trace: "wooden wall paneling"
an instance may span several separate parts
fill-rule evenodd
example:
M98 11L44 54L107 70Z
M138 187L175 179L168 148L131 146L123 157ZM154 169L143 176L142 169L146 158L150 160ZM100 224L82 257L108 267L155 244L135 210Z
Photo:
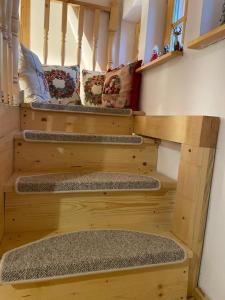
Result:
M43 50L44 64L47 64L48 54L48 37L49 33L50 15L50 9L51 1L49 0L45 0L45 4L44 19L44 45Z
M125 299L158 300L162 299L171 300L186 299L186 291L188 272L187 262L181 264L167 265L166 266L145 268L138 270L133 270L102 274L98 274L81 277L70 278L58 280L35 283L15 285L4 285L0 286L0 294L2 299L7 300L20 300L27 297L31 300L41 299L49 299L60 300L64 299L69 300L88 300Z
M13 101L16 106L19 102L19 91L20 91L19 87L18 70L19 50L19 42L18 38L19 34L19 10L20 0L13 0L12 19L12 46L13 66Z
M30 35L31 11L31 0L21 0L21 5L20 24L20 36L19 38L21 43L22 43L28 48L30 48Z
M215 150L216 149L210 148L197 147L184 144L182 146L177 188L176 202L172 226L172 232L190 248L193 252L193 258L190 263L189 280L189 296L193 296L193 291L195 287L197 287L199 272L201 260L207 214L213 170Z
M118 29L119 25L120 12L120 8L118 0L113 0L112 3L110 14L109 26L108 41L107 52L108 60L107 65L107 69L110 69L113 65L113 55L112 57L113 51L113 45L115 34Z
M96 9L94 13L94 18L93 33L92 50L93 55L92 60L92 65L94 72L96 67L97 53L98 41L99 29L100 15L101 11L98 9Z
M217 143L218 131L220 122L219 118L215 117L205 116L136 116L134 123L134 133L142 135L160 139L179 143L183 143L195 146L206 147L215 147Z
M61 65L64 66L65 60L65 47L66 41L67 25L67 20L68 4L65 2L63 2L62 5L62 34L61 51Z
M14 154L13 143L13 139L15 131L19 130L20 125L19 120L19 107L7 106L3 104L0 104L0 122L1 126L0 127L0 240L4 230L4 205L3 186L8 179L12 175L13 169L13 160Z

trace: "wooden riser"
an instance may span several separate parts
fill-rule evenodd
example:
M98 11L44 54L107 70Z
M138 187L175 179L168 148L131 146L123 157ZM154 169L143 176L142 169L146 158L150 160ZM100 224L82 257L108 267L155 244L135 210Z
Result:
M47 172L56 171L68 171L73 172L85 170L121 172L127 172L145 174L156 170L158 145L151 139L146 140L142 145L114 145L92 144L79 144L53 143L49 142L45 143L33 142L27 142L19 138L15 140L15 172L32 171L43 171Z
M5 195L5 232L16 232L54 230L67 231L73 231L94 228L120 228L137 230L149 232L156 231L169 231L171 225L175 194L174 189L169 191L149 192L118 192L104 193L50 194L41 194L19 195L13 192L7 192Z
M109 134L124 135L133 133L133 116L128 117L85 114L76 113L60 112L33 110L29 108L21 108L21 129L52 131L60 131L81 133L98 134Z
M185 300L187 296L188 267L187 262L180 264L176 264L168 266L147 268L138 270L124 271L99 275L93 275L75 278L51 281L47 281L42 283L36 283L23 285L7 286L0 286L0 299L9 300L21 300L27 298L31 300L103 300L129 299L130 300Z

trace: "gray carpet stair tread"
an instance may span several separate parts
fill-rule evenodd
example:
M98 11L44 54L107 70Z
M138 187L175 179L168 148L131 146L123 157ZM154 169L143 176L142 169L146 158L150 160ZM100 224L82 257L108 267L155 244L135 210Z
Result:
M31 103L31 108L37 110L46 110L62 112L86 113L91 114L107 115L122 116L131 116L132 114L132 110L130 109L111 108L99 107L94 107L79 105L65 105L59 104L43 103L33 102L35 103Z
M16 189L17 193L43 193L62 192L66 192L109 191L132 191L136 190L145 191L157 190L160 188L160 184L159 180L155 179L150 176L141 175L125 173L96 172L83 174L73 173L67 173L59 174L61 173L41 175L27 176L23 176L19 177L16 181Z
M169 238L156 235L132 231L122 230L90 230L84 231L69 233L51 237L28 244L5 253L2 259L0 267L0 279L2 284L6 283L10 284L28 282L41 281L49 279L55 279L85 275L92 273L103 273L111 271L115 271L128 270L134 268L139 268L183 262L186 258L186 253L184 249L173 240Z
M56 132L49 132L34 130L25 130L23 133L23 138L27 141L53 142L74 143L89 143L112 144L120 144L125 145L123 144L134 145L139 145L143 143L143 139L141 136L135 135L105 135L83 134L72 133Z

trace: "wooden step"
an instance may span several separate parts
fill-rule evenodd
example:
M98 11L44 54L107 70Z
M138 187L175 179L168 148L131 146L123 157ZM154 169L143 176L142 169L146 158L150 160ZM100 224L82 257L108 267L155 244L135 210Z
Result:
M41 171L49 172L64 171L74 172L87 170L92 171L119 172L134 172L138 174L148 174L156 169L158 144L155 140L148 138L143 139L143 144L138 143L121 145L117 143L119 139L124 139L120 136L116 137L117 142L112 144L104 144L100 141L105 138L101 136L95 139L94 143L88 143L82 142L72 143L59 141L49 142L26 141L21 133L15 136L15 172L30 171L36 172ZM127 136L127 140L129 141L138 137Z
M166 300L181 299L186 299L187 291L188 269L188 260L182 263L176 263L172 265L166 265L143 268L124 271L110 272L103 274L94 274L83 277L71 278L17 285L0 285L0 298L6 300L20 300L28 297L31 300L40 299L40 294L43 299L56 300L63 300L61 299L71 300L75 299L80 300L105 300L107 294L107 299L129 299L148 300L150 294L152 300L156 300L164 296ZM0 252L9 250L41 238L50 237L58 233L36 232L32 233L28 232L19 234L6 234L0 247ZM192 258L192 253L169 233L164 233L163 236L173 239L183 246L187 254L188 258Z
M136 230L168 231L170 229L175 200L176 182L165 176L154 172L150 175L160 181L160 189L148 191L113 191L69 193L45 193L23 194L17 194L15 188L15 183L18 177L31 174L27 173L21 173L13 176L5 187L5 232L15 232L57 230L64 231L83 230L89 228L124 228Z
M91 274L123 271L131 269L140 269L148 267L163 265L167 266L178 263L184 263L187 259L187 253L175 240L159 235L127 230L104 229L100 230L89 230L66 233L43 239L12 250L4 254L0 263L0 283L5 284L31 283L49 280L55 280L64 278L77 277Z
M114 110L110 109L110 113L106 114L101 113L82 113L78 112L61 110L35 109L31 108L30 104L23 104L21 107L21 129L23 130L28 129L50 131L54 131L75 132L79 133L100 134L118 134L116 135L133 134L133 119L135 115L143 115L143 112L132 112L129 110L129 114L122 116L118 114L113 114ZM70 106L66 108L71 109Z
M160 189L160 181L150 176L140 175L128 173L93 172L85 173L60 173L39 175L27 176L21 176L17 178L16 185L16 192L19 194L50 193L64 193L97 192L101 192L105 191L111 192L128 191L126 192L139 191L151 191Z

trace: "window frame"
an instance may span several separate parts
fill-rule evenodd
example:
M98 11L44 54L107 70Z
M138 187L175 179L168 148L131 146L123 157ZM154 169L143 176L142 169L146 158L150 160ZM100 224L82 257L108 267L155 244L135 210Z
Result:
M173 28L178 26L181 24L183 24L182 40L182 44L184 44L184 40L186 27L187 15L188 4L188 0L183 0L184 2L184 13L183 17L182 17L175 22L173 22L173 17L175 6L175 0L168 0L168 5L167 14L166 25L164 41L164 45L171 45L171 39ZM171 49L170 50L171 52Z

